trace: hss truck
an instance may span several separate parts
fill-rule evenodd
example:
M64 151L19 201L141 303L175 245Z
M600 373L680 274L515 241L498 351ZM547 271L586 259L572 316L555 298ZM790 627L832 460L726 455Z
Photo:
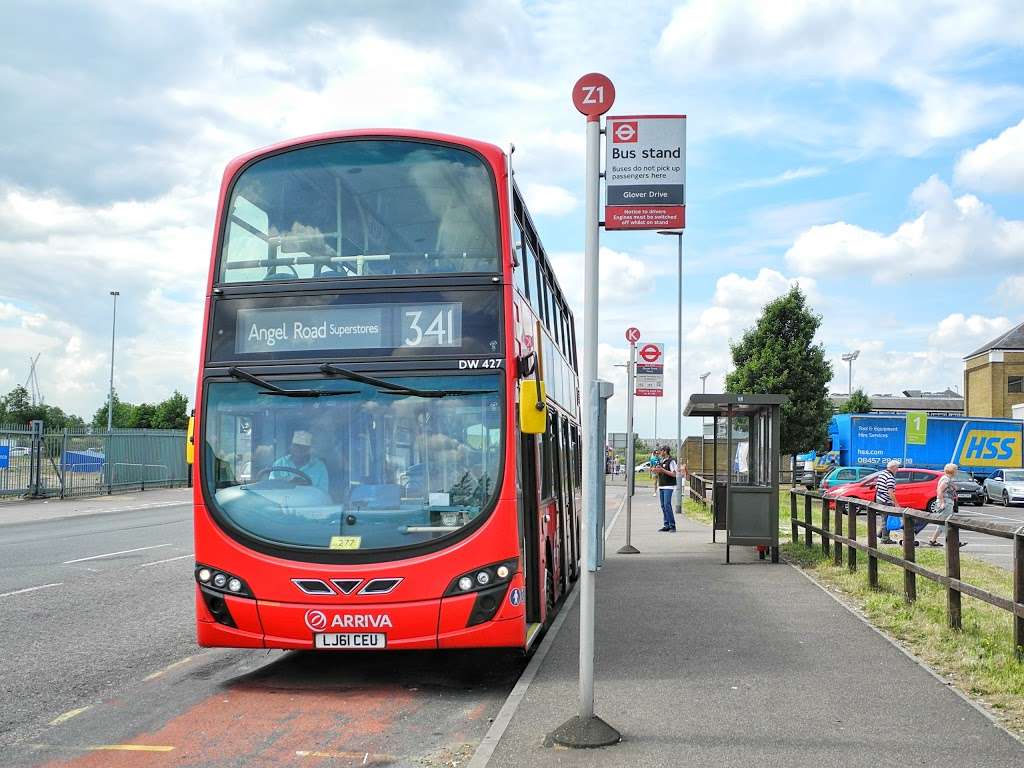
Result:
M829 428L833 460L840 466L868 466L882 469L890 459L896 459L904 466L941 470L948 463L955 463L961 469L980 479L989 476L997 469L1020 468L1024 465L1024 421L1012 419L929 416L923 412L911 412L907 414L838 414L832 418Z

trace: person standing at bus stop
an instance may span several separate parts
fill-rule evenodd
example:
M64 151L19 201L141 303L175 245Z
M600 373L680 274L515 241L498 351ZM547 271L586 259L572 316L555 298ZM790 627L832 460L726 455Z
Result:
M657 479L657 483L664 520L660 532L676 532L676 523L672 503L672 497L677 481L677 462L672 458L669 446L665 445L658 450L659 461L652 469Z

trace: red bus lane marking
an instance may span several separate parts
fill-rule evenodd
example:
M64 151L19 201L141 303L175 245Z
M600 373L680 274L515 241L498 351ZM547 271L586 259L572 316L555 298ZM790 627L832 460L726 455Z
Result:
M350 682L339 680L337 686L318 688L294 687L268 688L249 682L213 695L176 716L155 732L138 734L124 742L129 743L173 745L175 765L289 765L322 763L330 758L330 765L386 765L398 759L384 750L393 745L395 734L421 728L418 743L428 745L436 724L425 708L433 704L432 698L414 694L399 686L352 690ZM125 755L84 745L80 749L93 751L75 758L62 757L48 764L48 768L118 768L122 766L167 765L166 761L141 760L137 753ZM412 737L406 743L417 743Z

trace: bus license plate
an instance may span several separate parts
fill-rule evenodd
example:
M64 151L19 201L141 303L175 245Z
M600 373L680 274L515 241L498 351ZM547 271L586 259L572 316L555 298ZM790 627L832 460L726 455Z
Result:
M367 650L386 649L386 635L382 633L317 633L315 637L315 647L319 649Z

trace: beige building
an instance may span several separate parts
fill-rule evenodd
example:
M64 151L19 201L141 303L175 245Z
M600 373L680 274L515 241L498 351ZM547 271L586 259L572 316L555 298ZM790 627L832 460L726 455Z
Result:
M1024 404L1024 322L964 358L965 362L964 381L964 391L967 416L1013 418L1013 406Z

